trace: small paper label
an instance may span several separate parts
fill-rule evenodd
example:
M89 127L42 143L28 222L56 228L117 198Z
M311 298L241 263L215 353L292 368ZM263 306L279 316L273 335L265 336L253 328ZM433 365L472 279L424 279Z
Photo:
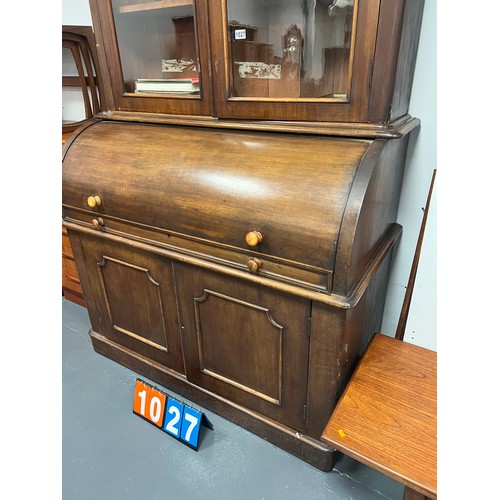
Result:
M235 32L235 38L236 40L240 39L246 39L246 29L236 29Z
M187 71L198 71L194 60L190 59L171 59L167 60L163 59L161 61L161 72L175 72L177 73Z
M281 64L268 64L264 62L237 62L238 66L238 73L240 78L255 78L277 80L281 79Z

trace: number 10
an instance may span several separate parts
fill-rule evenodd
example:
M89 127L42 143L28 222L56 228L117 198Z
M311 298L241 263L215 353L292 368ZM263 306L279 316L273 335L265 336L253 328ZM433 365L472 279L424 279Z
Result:
M162 427L166 397L163 393L147 385L141 381L136 381L136 387L134 401L134 412L142 416L158 427Z

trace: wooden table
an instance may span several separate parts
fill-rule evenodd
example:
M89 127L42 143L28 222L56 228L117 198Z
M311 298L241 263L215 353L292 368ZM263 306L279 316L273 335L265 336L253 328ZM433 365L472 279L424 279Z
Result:
M436 352L376 333L375 334L324 430L321 440L357 460L405 484L404 499L437 498L437 451L436 447L437 387L437 356Z

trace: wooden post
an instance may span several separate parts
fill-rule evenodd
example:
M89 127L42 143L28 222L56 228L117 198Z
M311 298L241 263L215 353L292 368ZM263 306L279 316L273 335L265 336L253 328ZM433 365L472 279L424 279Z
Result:
M419 261L423 239L431 198L436 173L436 169L434 169L423 217L416 248L408 283L396 332L395 338L399 340L403 340L405 332L408 315L414 287Z

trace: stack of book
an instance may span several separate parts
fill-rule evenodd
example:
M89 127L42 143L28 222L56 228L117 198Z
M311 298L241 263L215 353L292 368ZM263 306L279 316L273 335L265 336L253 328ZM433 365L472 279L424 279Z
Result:
M199 92L200 88L199 83L199 78L180 78L178 79L137 79L135 83L135 93L158 93L181 94L190 94Z

